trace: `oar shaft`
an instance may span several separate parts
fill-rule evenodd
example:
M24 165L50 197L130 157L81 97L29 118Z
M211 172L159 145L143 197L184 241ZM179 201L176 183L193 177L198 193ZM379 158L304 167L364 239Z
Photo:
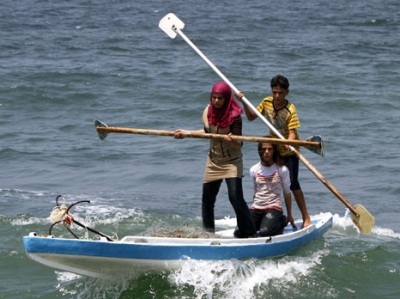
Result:
M333 186L309 161L295 149L293 149L293 150L298 157L307 168L325 185L342 203L357 217L359 217L359 215L356 210L354 206Z
M284 139L272 138L253 136L247 136L231 135L231 139L236 141L251 142L267 142L275 144L286 144L294 146L303 146L309 148L321 148L321 143L317 142L300 140L290 140ZM98 132L111 133L137 134L146 135L171 136L175 136L175 131L162 130L146 129L134 128L112 127L103 127L97 126L96 129ZM215 139L222 139L227 135L220 134L202 133L186 132L188 133L181 132L179 136L186 138L192 138Z

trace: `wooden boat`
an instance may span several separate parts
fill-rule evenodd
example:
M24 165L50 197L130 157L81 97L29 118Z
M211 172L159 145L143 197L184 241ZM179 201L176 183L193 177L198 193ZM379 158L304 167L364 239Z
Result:
M218 238L193 238L130 236L126 236L119 240L114 240L100 232L97 239L58 238L51 235L39 235L33 232L22 239L27 256L38 263L54 268L90 277L107 277L139 275L145 273L179 269L186 260L219 260L255 258L261 259L286 255L290 252L322 237L332 226L332 216L329 212L312 219L312 225L303 229L295 230L290 226L285 227L284 234L270 237L264 237L240 239L233 237L233 229L217 232ZM83 225L72 219L73 222ZM299 228L302 223L297 223ZM69 221L65 219L60 221Z

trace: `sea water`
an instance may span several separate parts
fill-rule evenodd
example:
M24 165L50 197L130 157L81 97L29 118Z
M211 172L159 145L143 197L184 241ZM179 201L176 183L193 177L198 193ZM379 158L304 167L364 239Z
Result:
M362 1L186 1L89 1L4 0L0 5L0 236L0 298L398 298L400 294L399 166L398 135L400 64L399 51L400 3L394 0ZM201 225L201 188L208 141L196 139L175 140L171 137L143 135L111 134L102 142L98 137L92 120L99 119L111 126L168 130L201 128L201 114L208 101L212 85L221 79L180 36L170 39L158 26L159 20L172 11L185 23L184 33L245 95L254 106L270 93L269 80L278 73L288 76L290 84L289 100L296 104L301 124L299 131L302 139L321 134L325 145L325 157L320 157L302 148L302 153L351 203L364 205L376 219L376 226L369 235L361 234L352 223L346 207L304 165L300 166L300 180L310 214L315 218L322 213L333 213L334 225L324 237L283 257L265 260L188 261L180 271L151 274L114 281L103 281L45 267L30 260L24 252L21 238L32 231L47 233L52 222L49 216L59 193L68 204L82 200L91 201L75 206L72 211L76 219L104 233L119 236L139 234L156 225ZM234 227L234 214L223 183L215 208L217 228ZM252 196L248 170L258 159L255 143L245 143L243 147L245 175L243 179L245 198L250 205ZM243 135L264 136L268 130L262 121L244 121ZM70 235L60 224L53 229L55 234ZM295 202L293 207L295 219L302 218Z

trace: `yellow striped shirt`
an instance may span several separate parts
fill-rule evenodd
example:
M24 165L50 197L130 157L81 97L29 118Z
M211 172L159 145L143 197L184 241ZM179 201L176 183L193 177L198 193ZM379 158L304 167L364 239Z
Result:
M286 106L276 111L273 106L273 98L270 96L263 99L261 103L258 105L257 109L277 130L281 134L286 138L288 138L290 130L295 129L296 131L296 140L300 140L297 130L300 126L300 121L299 121L296 109L294 105L288 101ZM293 154L289 149L288 151L284 145L278 145L279 150L282 156ZM277 137L270 129L269 136L277 138ZM299 150L299 147L294 147L298 150Z

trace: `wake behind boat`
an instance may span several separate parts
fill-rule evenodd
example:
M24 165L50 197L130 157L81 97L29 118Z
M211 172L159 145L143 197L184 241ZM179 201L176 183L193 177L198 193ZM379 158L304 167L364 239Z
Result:
M23 243L28 257L39 263L50 267L91 277L106 278L118 276L134 276L146 273L179 269L188 260L222 260L255 258L262 259L285 255L296 249L320 238L332 227L332 215L328 213L323 214L312 220L312 225L303 229L295 230L290 226L285 227L284 234L278 236L238 239L233 237L233 229L219 231L213 236L205 238L167 237L159 237L139 235L135 236L126 236L119 240L114 239L79 223L69 214L69 209L77 203L65 209L63 219L55 222L55 224L62 222L76 239L66 238L58 238L51 235L51 230L54 224L50 227L49 235L39 235L33 232L23 238ZM82 239L76 236L69 227L72 222L99 236L92 239L86 237ZM301 226L301 221L296 225Z

